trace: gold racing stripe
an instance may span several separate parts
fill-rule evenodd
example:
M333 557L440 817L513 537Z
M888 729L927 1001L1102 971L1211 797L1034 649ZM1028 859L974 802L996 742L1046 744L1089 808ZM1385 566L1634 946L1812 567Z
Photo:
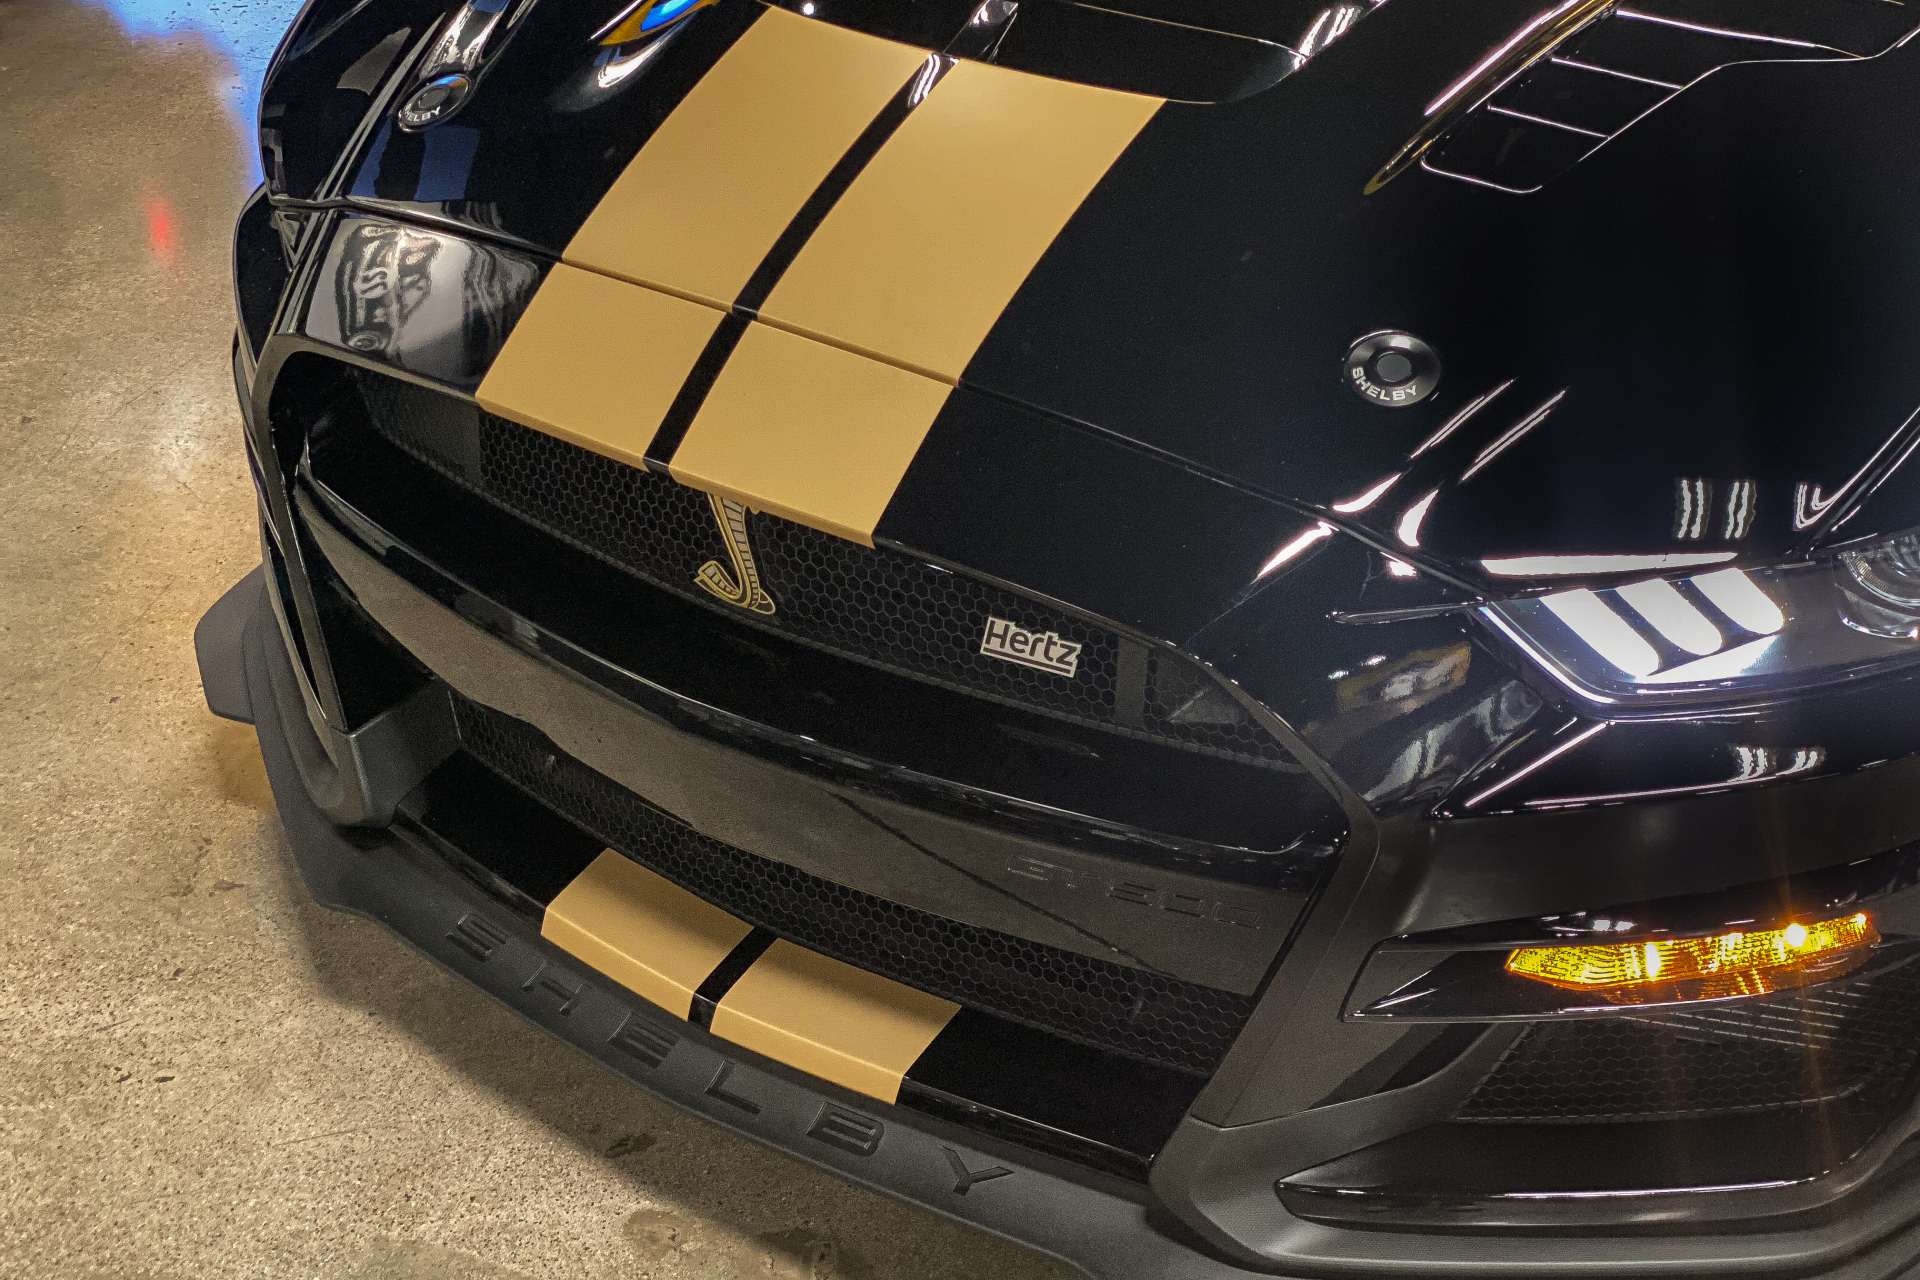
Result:
M724 313L718 310L564 265L556 266L536 294L475 393L485 410L634 466L644 466L644 451Z
M732 302L793 217L877 114L926 60L926 52L769 7L692 89L624 170L567 246L562 260L596 271L723 306Z
M951 69L866 166L780 280L715 381L669 463L677 481L866 545L958 375L1061 228L1162 102L964 61ZM476 395L483 408L637 467L645 451L727 308L814 189L926 58L924 52L769 8L687 96L594 210L516 328Z
M541 936L610 978L682 1019L689 1018L695 991L749 933L752 927L609 849L568 885L545 910Z
M889 1103L896 1101L905 1074L957 1012L960 1006L784 941L777 941L757 960L718 1003L712 1025L714 1034L795 1068Z
M874 529L950 390L948 384L800 336L754 323L746 331L670 461L670 474L680 482L869 546Z
M955 381L1019 287L1074 212L1161 105L1161 99L1085 86L971 62L960 62L936 85L841 198L760 309L761 318L950 382Z

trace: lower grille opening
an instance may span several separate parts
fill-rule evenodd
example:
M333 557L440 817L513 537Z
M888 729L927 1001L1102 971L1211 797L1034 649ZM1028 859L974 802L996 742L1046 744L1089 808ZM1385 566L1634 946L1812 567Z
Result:
M1288 1178L1277 1189L1291 1212L1314 1220L1380 1227L1548 1228L1589 1222L1596 1198L1607 1198L1623 1223L1648 1230L1671 1229L1674 1210L1655 1206L1638 1219L1635 1208L1666 1192L1689 1193L1690 1213L1737 1222L1741 1211L1730 1193L1771 1193L1824 1179L1860 1154L1912 1106L1920 1063L1920 962L1892 951L1863 976L1783 997L1670 1011L1534 1024L1522 1032L1448 1122L1408 1133ZM1803 1197L1807 1212L1822 1203L1817 1187Z
M1908 964L1876 976L1814 988L1801 997L1534 1026L1520 1038L1462 1107L1456 1118L1470 1122L1583 1123L1690 1119L1821 1106L1849 1098L1880 1108L1911 1073L1920 1051L1920 965Z
M961 1011L907 1073L897 1104L1134 1181L1144 1181L1153 1157L1175 1129L1204 1082L1198 1076L1115 1055L969 1007ZM464 751L443 764L402 806L404 821L456 869L537 928L552 900L596 859L606 842L543 804Z
M531 725L456 696L456 717L463 746L472 756L607 845L743 920L801 945L963 1005L1103 1051L1195 1076L1211 1076L1251 1012L1253 999L1080 955L886 901L703 836L567 754Z

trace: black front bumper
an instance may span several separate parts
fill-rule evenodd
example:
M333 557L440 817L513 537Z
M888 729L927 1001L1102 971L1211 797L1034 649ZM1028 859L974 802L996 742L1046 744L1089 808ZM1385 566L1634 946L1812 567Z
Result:
M270 605L263 573L255 571L228 593L204 619L195 640L210 706L219 714L254 723L294 856L309 890L321 904L373 920L628 1080L694 1113L844 1177L1049 1253L1100 1277L1198 1277L1279 1274L1459 1276L1765 1274L1871 1280L1901 1274L1920 1258L1920 1227L1913 1223L1920 1167L1894 1158L1867 1187L1818 1215L1791 1215L1760 1231L1724 1225L1709 1234L1581 1230L1554 1234L1346 1229L1293 1219L1281 1209L1268 1172L1245 1165L1272 1150L1253 1126L1220 1129L1195 1120L1155 1166L1155 1188L1175 1187L1243 1242L1295 1264L1226 1259L1170 1212L1162 1194L976 1131L854 1094L734 1046L649 1004L560 951L403 822L385 829L336 826L311 795L314 766L326 753L302 712L298 674ZM1293 1121L1328 1130L1321 1140L1336 1146L1370 1121L1351 1103L1315 1109ZM509 647L449 613L449 630L489 647Z
M288 714L284 694L295 676L256 569L210 610L196 632L196 649L209 704L216 714L254 724L293 856L308 890L321 905L371 920L623 1078L685 1110L842 1177L1048 1253L1101 1277L1221 1278L1257 1274L1207 1256L1137 1189L853 1094L736 1047L614 985L554 946L401 825L383 830L338 827L327 820L309 795L294 754L312 730Z

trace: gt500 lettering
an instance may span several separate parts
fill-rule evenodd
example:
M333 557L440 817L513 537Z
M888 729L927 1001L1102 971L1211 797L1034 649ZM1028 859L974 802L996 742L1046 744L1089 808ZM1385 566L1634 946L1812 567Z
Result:
M1259 906L1205 897L1136 881L1109 881L1091 876L1087 871L1053 864L1026 855L1012 855L1007 865L1008 873L1074 890L1090 887L1110 898L1222 924L1258 930L1262 924L1262 912Z
M1076 675L1079 655L1083 646L1079 643L1063 640L1057 633L1030 631L1013 622L989 616L980 649L982 654L1066 677Z

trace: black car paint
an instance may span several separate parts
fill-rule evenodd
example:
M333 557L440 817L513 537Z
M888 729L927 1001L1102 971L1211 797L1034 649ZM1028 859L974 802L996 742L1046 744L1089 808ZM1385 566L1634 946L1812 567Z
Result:
M1352 518L1384 538L1412 498L1449 480L1415 553L1459 570L1492 554L1672 550L1676 477L1757 479L1761 514L1745 543L1703 542L1763 558L1798 542L1788 514L1797 482L1837 487L1920 406L1920 378L1889 353L1913 344L1912 276L1891 247L1912 237L1914 167L1897 159L1913 145L1912 46L1863 63L1746 65L1717 71L1535 196L1513 197L1414 172L1363 198L1367 175L1468 55L1435 56L1434 8L1396 5L1272 94L1226 107L1166 107L1090 198L1025 285L967 371L966 380L1310 503L1333 504L1409 467L1412 450L1469 401L1513 379L1515 385L1452 440L1466 456L1421 458L1391 498ZM1387 413L1352 398L1332 375L1350 340L1387 326L1420 334L1447 360L1441 391L1415 409ZM1568 393L1549 421L1468 484L1453 479L1476 449L1561 390Z
M1368 512L1340 516L1321 505L1390 469L1469 396L1523 374L1502 400L1517 405L1569 375L1534 373L1542 363L1583 359L1623 393L1667 384L1611 371L1624 343L1645 363L1698 360L1683 334L1653 334L1672 308L1588 309L1551 303L1599 343L1541 342L1536 279L1593 286L1651 275L1700 308L1766 299L1770 263L1697 248L1647 216L1727 208L1735 187L1702 204L1688 164L1702 145L1682 111L1722 115L1715 82L1830 79L1839 116L1884 98L1906 52L1858 65L1741 67L1718 73L1621 141L1648 153L1631 172L1609 173L1600 155L1539 198L1512 198L1417 174L1363 201L1358 189L1423 94L1531 12L1524 4L1479 7L1469 22L1443 6L1398 0L1388 18L1366 24L1274 91L1237 104L1167 107L1069 225L978 354L880 532L903 547L1008 580L1191 647L1303 730L1382 812L1428 807L1489 761L1511 772L1568 720L1554 693L1456 617L1355 628L1331 620L1336 613L1464 598L1474 576L1454 558L1441 569L1463 586L1385 578L1378 555L1342 538L1273 581L1254 581L1256 566L1314 517L1412 558ZM471 181L488 182L489 100L521 111L498 144L529 155L528 132L564 128L626 146L557 183L462 188L462 202L385 205L556 250L688 80L637 77L631 106L565 121L515 99L512 75L552 75L580 52L583 17L569 17L550 39L536 21L514 40L461 124L481 135ZM1592 430L1597 468L1554 458L1587 397L1571 394L1555 421L1480 481L1499 501L1438 507L1432 527L1485 550L1487 522L1532 507L1555 527L1513 547L1621 548L1625 520L1670 533L1672 464ZM1354 399L1333 374L1348 337L1389 319L1439 339L1449 382L1426 406L1391 413ZM356 65L398 28L317 7L280 56L269 94L295 94L341 70L294 76L303 58ZM1799 431L1791 441L1828 480L1883 438L1903 394L1891 378L1865 381L1885 403L1853 414L1854 430ZM1721 758L1773 719L1760 711L1681 726L1642 726L1636 760ZM1334 673L1438 661L1465 645L1465 681L1403 699L1342 699ZM458 371L394 350L390 362L467 391L523 303L483 296ZM1855 767L1885 756L1843 747L1851 722L1802 705L1789 714L1831 762ZM685 64L705 67L751 11L733 3L696 15L684 30L713 32ZM1734 410L1755 398L1681 387L1680 414L1704 405L1720 415L1717 448L1741 449ZM1762 398L1763 407L1814 398L1811 361L1774 362L1793 386ZM348 137L333 115L295 112L316 130L294 152L322 155ZM1780 296L1780 313L1831 321L1805 278ZM1724 130L1758 153L1791 119ZM1643 444L1686 439L1642 402ZM1430 744L1413 772L1392 776L1411 739ZM993 433L1026 446L1025 456L979 447ZM1708 785L1699 768L1674 764L1676 785ZM300 323L319 341L352 345L346 334L313 330L311 312ZM1893 297L1898 278L1849 283ZM1646 215L1608 226L1592 207ZM1310 315L1326 332L1309 337L1287 327ZM1895 216L1887 194L1856 202ZM1749 183L1785 167L1735 169ZM465 217L469 204L490 210L486 228ZM1560 773L1582 767L1578 751L1555 762ZM1061 481L1078 504L1061 521ZM505 253L444 240L463 254Z
M1334 613L1443 599L1450 593L1427 578L1411 585L1382 575L1378 557L1345 540L1244 600L1255 570L1270 550L1297 536L1309 507L1262 499L1252 485L1229 483L1131 439L1087 431L1052 415L1031 415L999 396L961 393L942 416L880 533L907 548L984 571L1191 646L1302 730L1355 788L1384 811L1430 806L1493 756L1509 772L1529 762L1531 742L1560 741L1543 730L1542 697L1456 618L1352 628L1330 621ZM1086 229L1117 190L1152 179L1129 155L1091 200L1017 300L974 366L989 362L1057 271L1080 276L1078 294L1054 286L1056 314L1084 307L1097 279L1139 289L1147 265L1226 242L1214 235L1184 235L1132 259L1140 271L1087 274L1073 247L1103 240ZM1642 726L1633 753L1649 783L1708 789L1734 745L1779 735L1762 713L1683 726ZM1313 456L1372 446L1382 432L1402 431L1396 450L1454 408L1459 396L1404 414L1383 412L1350 397L1330 374L1300 395L1342 426L1293 443ZM457 370L405 352L406 332L388 337L390 361L463 390L473 386L525 297L476 297L461 303L482 313ZM1342 699L1333 673L1441 660L1466 645L1465 680L1402 699ZM1142 328L1133 321L1111 346L1077 343L1075 364L1106 386L1168 370L1137 358ZM1792 708L1804 744L1821 744L1827 767L1856 767L1886 757L1875 749L1846 750L1855 717L1820 715L1820 705ZM1524 216L1531 203L1412 174L1403 204L1468 203L1491 215ZM1325 53L1327 61L1285 87L1297 99L1320 80L1339 84L1337 58L1367 52L1366 35L1410 30L1404 41L1439 38L1395 16ZM1606 761L1596 745L1564 757L1534 784L1548 785L1593 759L1589 772L1605 776ZM1234 307L1235 290L1219 290L1200 316L1221 332L1248 316ZM1245 177L1245 166L1218 168L1219 155L1170 142L1199 179L1208 168ZM1024 364L1050 376L1048 399L1075 382L1066 361L1029 358ZM312 338L366 352L374 347L332 327L315 330L312 309L303 323ZM1859 77L1869 66L1746 68L1742 71ZM463 255L512 255L420 230L410 234ZM1188 363L1187 376L1137 388L1144 397L1166 384L1192 391L1212 369ZM1182 296L1169 287L1159 307L1113 302L1108 313L1164 317L1165 300ZM1199 122L1253 106L1184 109L1181 119ZM1538 491L1576 500L1591 487L1535 483ZM1472 372L1457 352L1449 354L1456 385ZM1584 794L1609 794L1636 786L1585 783ZM1092 363L1085 351L1116 350L1129 358ZM1177 349L1197 360L1208 348L1183 338ZM529 57L542 46L524 38L507 49ZM1584 789L1569 779L1558 795L1578 797ZM1451 32L1461 50L1480 36ZM1124 527L1111 527L1110 512L1128 512ZM1157 123L1135 152L1155 146ZM333 293L348 296L351 282L333 281ZM1296 269L1314 269L1311 255L1298 255ZM1515 804L1547 793L1511 793ZM1062 485L1077 505L1061 510ZM1361 155L1349 167L1354 175L1370 161ZM591 190L598 180L588 173L578 187ZM1409 764L1407 742L1423 743ZM1236 131L1209 126L1216 137ZM1285 95L1267 95L1276 109Z
M1861 63L1744 65L1716 72L1535 197L1515 198L1416 172L1365 198L1364 180L1418 118L1418 104L1533 11L1527 4L1477 6L1470 17L1423 0L1397 0L1391 13L1356 28L1299 74L1241 103L1165 106L1062 233L969 366L953 399L879 532L899 545L1028 586L1181 643L1272 627L1273 600L1316 592L1281 611L1304 619L1433 590L1384 580L1378 563L1240 600L1262 561L1314 517L1471 588L1489 589L1473 562L1488 554L1721 548L1758 560L1803 543L1788 514L1798 484L1838 485L1908 419L1920 389L1894 366L1860 377L1862 357L1900 349L1910 282L1887 256L1846 250L1875 236L1894 244L1911 207L1898 164L1907 48ZM744 1L701 12L668 33L685 46L587 112L559 112L530 93L586 55L587 16L529 23L506 47L457 127L465 163L436 178L447 198L422 198L423 141L376 128L340 198L558 252L626 160L754 12ZM1339 711L1322 676L1384 653L1392 662L1435 650L1431 626L1326 638L1333 655L1313 677L1236 642L1222 669L1296 715L1324 724ZM1388 324L1422 334L1447 357L1442 389L1413 410L1385 411L1350 396L1334 373L1349 340ZM1693 478L1754 481L1758 514L1746 539L1674 542L1675 481ZM822 16L931 44L959 9L852 9ZM359 17L310 47L294 40L281 61L362 59L394 33ZM1467 484L1453 478L1488 440L1564 390L1548 421ZM1024 471L978 445L994 428L1006 439L1045 420L1053 456ZM1912 523L1898 476L1846 536ZM1068 557L1033 554L1056 547L1060 481L1085 494ZM1411 500L1441 488L1417 550L1396 541L1394 524ZM1443 445L1412 461L1407 455L1475 398L1507 388ZM1367 511L1327 509L1397 473L1402 478ZM308 155L344 138L337 118L316 110ZM449 385L467 390L490 354L479 348ZM305 79L276 70L274 93L334 75L315 69ZM488 323L504 333L518 304L494 299ZM1377 791L1391 764L1362 765L1361 792ZM1254 625L1220 617L1234 605L1269 614ZM1480 756L1505 747L1512 734L1494 731Z
M1661 549L1671 544L1677 477L1756 480L1760 518L1733 550L1764 557L1797 543L1787 512L1797 483L1837 486L1920 405L1920 386L1883 355L1907 344L1909 279L1894 254L1852 248L1899 243L1916 204L1899 155L1913 131L1899 83L1920 51L1901 49L1867 62L1754 64L1718 70L1535 197L1518 199L1419 173L1362 197L1367 177L1419 121L1419 105L1533 10L1530 4L1478 5L1470 16L1424 0L1398 0L1381 21L1361 24L1299 74L1239 103L1165 106L1067 227L965 372L963 383L1126 438L1298 502L1326 507L1408 467L1411 450L1475 396L1516 383L1470 426L1355 522L1383 537L1409 501L1522 415L1564 389L1550 425L1437 505L1418 553L1456 571L1486 554ZM535 90L592 54L590 16L528 23L500 54L483 90L457 121L417 136L378 126L339 195L363 204L446 220L556 254L644 139L754 13L733 3L700 13L667 34L682 46L584 111L558 111ZM1415 410L1388 416L1344 397L1330 372L1355 337L1389 325L1422 335L1447 356L1444 389ZM359 17L276 73L276 93L332 71L302 63L392 41ZM292 154L327 153L342 127L322 106L350 89L300 99L316 135ZM848 23L932 41L953 15L901 24L860 12Z
M1837 486L1907 419L1920 391L1894 355L1911 341L1900 262L1860 247L1911 239L1906 170L1908 48L1862 64L1745 66L1717 72L1536 196L1510 197L1415 172L1364 198L1364 181L1417 124L1421 104L1539 6L1395 0L1300 73L1237 103L1166 106L1069 224L979 351L880 533L898 546L1018 584L1188 648L1276 712L1327 765L1356 829L1338 875L1270 982L1294 988L1263 1008L1156 1171L1156 1187L1192 1221L1233 1221L1207 1198L1264 1125L1313 1105L1395 1042L1375 1027L1316 1032L1311 1010L1334 1004L1374 943L1397 934L1689 893L1856 860L1920 837L1908 779L1914 681L1895 680L1779 705L1616 725L1475 809L1464 803L1590 720L1458 614L1356 627L1336 614L1461 603L1488 586L1472 562L1498 552L1670 550L1676 476L1756 479L1762 508L1742 561L1796 548L1786 506L1797 483ZM586 35L609 15L543 13L510 42L456 127L471 131L471 163L447 168L393 147L373 89L340 88L354 66L400 68L440 11L430 4L314 4L276 59L263 109L275 217L349 205L415 222L414 234L543 270L658 121L753 12L748 0L727 0L686 23L674 75L644 75L585 110L565 112L531 94L590 62ZM258 226L239 279L249 354L262 357L252 396L272 529L297 529L286 485L299 458L268 432L273 379L295 349L345 348L411 378L470 393L525 297L475 296L455 361L398 338L374 350L285 307L270 339L274 269ZM1431 340L1447 362L1440 392L1412 411L1370 407L1338 383L1339 362L1354 337L1390 325ZM1416 551L1394 541L1398 501L1347 514L1328 509L1390 474L1464 404L1513 380L1472 434L1421 462L1448 491ZM1722 764L1753 744L1820 748L1821 764L1792 783L1728 790ZM1462 456L1564 388L1551 423L1468 486L1451 487ZM1911 475L1898 472L1842 531L1844 537L1905 527L1920 518ZM1265 579L1255 576L1275 550L1319 522L1347 531ZM1530 802L1666 790L1674 795L1518 812ZM289 300L326 288L311 239ZM1025 462L978 446L996 432L1024 441ZM1290 1044L1324 1034L1323 1060L1301 1065ZM1387 552L1422 567L1412 583L1384 574ZM337 237L352 221L320 215L309 235ZM541 177L530 181L529 156L571 160ZM1079 481L1063 519L1061 477ZM1369 697L1366 671L1391 672ZM1426 491L1409 475L1392 496Z

